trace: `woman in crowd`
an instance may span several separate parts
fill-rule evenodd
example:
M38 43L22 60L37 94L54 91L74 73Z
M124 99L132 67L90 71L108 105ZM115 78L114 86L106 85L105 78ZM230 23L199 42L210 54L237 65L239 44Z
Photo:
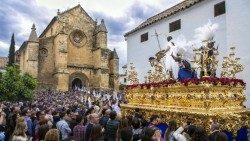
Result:
M154 137L155 131L153 128L145 127L142 131L141 137L141 141L155 141Z
M165 133L164 137L164 141L173 141L174 139L173 133L175 132L177 128L177 124L175 120L173 120L169 122L169 125Z
M17 121L15 129L12 137L12 141L28 141L28 139L26 135L27 127L26 122L25 124L24 119L25 118L21 117L17 119Z
M44 140L47 141L59 141L59 130L55 129L51 129L46 133L45 138Z

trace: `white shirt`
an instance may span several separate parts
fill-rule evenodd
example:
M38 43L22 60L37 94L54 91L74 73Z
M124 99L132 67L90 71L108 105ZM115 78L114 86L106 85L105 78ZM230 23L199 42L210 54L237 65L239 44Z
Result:
M183 127L179 127L173 134L174 138L178 141L186 141L186 140L185 136L181 134L184 130L184 128Z

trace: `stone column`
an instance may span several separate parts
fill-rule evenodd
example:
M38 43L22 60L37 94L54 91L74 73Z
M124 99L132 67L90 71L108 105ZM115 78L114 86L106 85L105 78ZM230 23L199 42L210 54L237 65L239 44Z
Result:
M62 32L61 32L55 37L54 44L54 48L55 66L54 74L55 82L55 86L57 90L68 91L69 87L68 89L69 73L67 67L67 62L68 58L67 57L68 53L67 46L67 41L68 35Z

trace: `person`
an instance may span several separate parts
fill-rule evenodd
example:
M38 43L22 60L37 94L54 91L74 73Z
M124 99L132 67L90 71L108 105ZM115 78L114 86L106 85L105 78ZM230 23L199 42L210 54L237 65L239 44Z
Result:
M248 126L247 131L248 131L247 136L248 140L250 141L250 128Z
M64 120L65 114L64 112L61 112L60 115L61 120L56 124L57 129L60 131L61 135L62 141L65 141L69 139L69 135L71 132L71 130L67 122Z
M152 115L150 118L150 125L149 123L148 127L154 129L155 133L154 138L157 138L157 141L158 140L163 140L161 137L162 131L160 131L162 130L157 127L160 122L160 119L158 115ZM160 136L160 139L158 139L159 138Z
M5 119L6 115L5 114L2 110L2 108L1 106L0 113L0 140L3 140L1 141L5 140L5 123L6 123Z
M217 138L216 136L215 141L228 141L228 139L227 135L223 132L220 132L217 134Z
M141 139L141 135L142 131L140 120L138 117L134 117L132 120L133 134L133 141L137 141Z
M27 126L25 122L23 117L19 117L21 118L17 119L17 121L15 129L13 133L12 140L13 141L28 141L28 138L26 134L27 128Z
M49 130L48 119L44 118L46 117L44 115L43 118L39 121L39 125L40 125L38 128L37 132L37 136L36 136L38 140L44 140L46 134Z
M119 122L116 119L117 113L115 111L111 111L110 116L109 115L110 119L107 123L106 128L104 139L104 141L116 141L118 137Z
M187 141L191 141L192 140L191 136L192 137L195 131L196 127L197 126L191 125L188 124L187 128L185 129L184 130L183 134L185 137Z
M172 58L176 61L174 62L178 62L179 66L178 77L179 80L182 80L190 78L195 78L196 76L194 69L193 71L190 64L187 60L184 60L182 59L180 54L178 52L176 57L175 55L174 57L173 53L171 54Z
M105 109L105 111L99 122L105 130L106 126L106 125L109 119L109 115L111 111L110 109Z
M120 137L121 141L132 141L133 133L132 128L129 124L129 123L128 119L130 118L124 117L123 117L121 121L120 127L120 131L119 134L120 132Z
M227 135L223 132L220 131L220 124L217 122L212 122L211 127L212 134L209 135L209 141L215 141L219 139L217 139L219 134L220 134L220 136L222 139L224 135L225 136L227 141Z
M52 112L53 119L53 123L52 128L56 128L57 121L58 123L60 120L59 112L55 111Z
M187 140L185 136L182 134L184 130L187 126L187 123L183 123L183 125L179 127L176 131L173 132L173 140L178 141L186 141Z
M90 135L90 141L101 141L102 133L102 126L100 124L97 124L93 125Z
M45 138L44 140L47 141L59 141L59 135L60 137L59 132L59 130L57 129L51 129L46 133Z
M164 141L173 141L174 139L173 133L175 132L177 128L177 124L175 120L173 120L169 122L169 125L164 135Z
M81 115L77 115L76 120L77 124L73 129L73 136L75 141L80 141L84 140L84 135L85 131L83 130L85 129L83 125L84 120L83 119Z
M30 115L31 117L31 112L29 108L24 108L21 113L21 115L25 117L25 122L27 126L27 130L26 134L31 137L33 137L33 133L32 135L33 131L32 128L33 130L32 126L33 127L32 119L31 121Z
M153 141L154 140L153 136L154 138L155 130L152 128L146 127L142 130L141 137L141 141Z
M158 130L160 129L156 126L160 123L159 122L160 119L158 115L152 115L150 118L150 124L147 126L150 128L152 128L156 130Z
M9 140L9 137L10 139L12 133L14 132L16 124L16 120L19 116L20 108L17 106L13 106L11 109L10 113L9 114L6 119L6 129L5 140Z
M169 50L170 51L166 52L165 60L165 64L166 68L169 72L167 73L169 73L169 77L170 79L174 79L174 75L173 72L175 72L175 69L177 71L174 66L175 63L174 62L173 58L171 56L172 53L175 52L176 52L177 48L174 42L173 43L173 39L172 36L168 36L167 38L167 42L164 48L165 50ZM174 71L173 70L174 68Z
M94 127L92 126L99 123L99 115L97 113L93 113L89 115L89 120L90 122L86 125L85 140L85 141L89 141L92 128Z
M193 139L190 141L209 141L209 140L208 136L204 128L202 127L198 127L200 126L196 127L195 131L192 136L191 138Z

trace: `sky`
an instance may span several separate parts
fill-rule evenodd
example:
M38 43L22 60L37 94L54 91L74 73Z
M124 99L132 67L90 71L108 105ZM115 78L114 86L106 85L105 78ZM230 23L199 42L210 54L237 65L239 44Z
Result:
M11 37L12 33L15 33L16 49L18 49L25 40L27 40L31 31L31 27L33 23L36 25L38 37L56 14L58 9L62 12L75 6L80 4L83 8L94 20L96 19L100 22L101 19L104 19L108 32L108 46L112 51L115 47L117 52L120 59L120 67L126 64L127 59L126 56L127 55L126 48L126 43L125 39L123 35L137 26L148 18L182 1L183 0L0 0L1 5L0 6L0 56L7 56Z

